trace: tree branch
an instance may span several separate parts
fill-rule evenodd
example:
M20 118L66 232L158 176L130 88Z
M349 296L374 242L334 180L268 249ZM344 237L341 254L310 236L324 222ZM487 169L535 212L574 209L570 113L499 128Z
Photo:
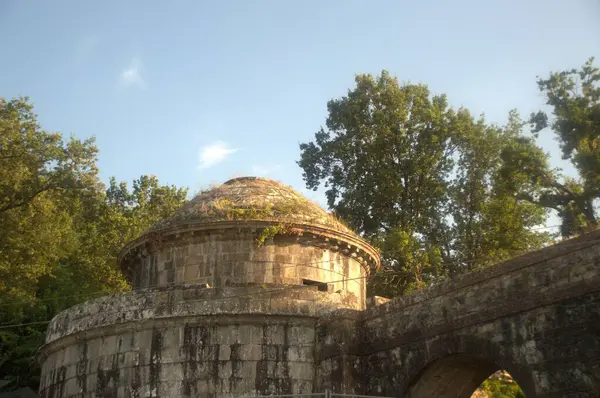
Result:
M555 205L550 204L552 203L544 202L534 199L531 195L527 194L517 194L516 197L517 200L524 200L533 204L535 204L544 207L551 208L559 212L562 212L562 209L561 209Z

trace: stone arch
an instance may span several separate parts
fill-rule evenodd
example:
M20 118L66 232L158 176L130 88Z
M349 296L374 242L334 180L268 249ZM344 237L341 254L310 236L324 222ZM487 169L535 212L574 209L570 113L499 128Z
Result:
M469 335L448 334L429 341L426 348L427 355L423 357L420 366L412 367L413 371L409 373L404 391L406 397L414 398L439 397L468 398L482 382L494 372L500 370L508 371L524 392L527 398L535 398L535 386L531 372L528 366L519 362L507 347L493 342L489 340ZM436 387L439 391L431 390Z
M445 397L460 398L468 398L485 379L497 370L506 370L520 386L527 398L536 398L536 387L530 366L514 357L510 346L500 344L471 335L444 334L430 339L397 346L388 350L387 361L397 362L386 369L393 374L384 395L408 398Z
M408 387L404 395L407 398L423 398L427 397L450 398L469 398L482 382L493 373L504 368L495 363L486 359L465 354L452 354L434 361L428 365L422 370ZM527 397L533 396L530 391Z

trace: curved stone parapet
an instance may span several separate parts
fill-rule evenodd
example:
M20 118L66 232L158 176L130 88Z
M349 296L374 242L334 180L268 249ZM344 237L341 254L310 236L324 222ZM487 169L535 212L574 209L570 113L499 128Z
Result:
M72 307L56 316L49 326L46 343L39 352L43 365L40 393L42 397L83 396L117 396L121 397L148 396L176 397L181 396L232 396L236 394L307 393L313 391L315 338L315 324L318 317L344 306L351 296L343 293L329 294L312 287L285 286L237 287L214 289L197 286L178 286L104 297Z

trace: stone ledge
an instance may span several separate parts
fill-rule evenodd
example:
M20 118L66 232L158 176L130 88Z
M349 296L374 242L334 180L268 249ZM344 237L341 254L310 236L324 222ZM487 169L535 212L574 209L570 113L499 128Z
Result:
M118 324L149 320L199 316L232 314L239 315L247 314L262 315L282 315L319 317L329 312L339 309L347 298L343 294L322 292L314 288L294 285L271 289L259 287L204 289L194 286L177 286L166 288L151 289L141 292L132 292L104 297L79 304L60 313L53 318L48 327L46 343L93 328L100 328Z

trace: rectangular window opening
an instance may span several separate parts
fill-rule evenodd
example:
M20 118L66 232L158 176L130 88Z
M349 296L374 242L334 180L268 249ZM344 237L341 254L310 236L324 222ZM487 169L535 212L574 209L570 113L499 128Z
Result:
M321 282L305 279L302 280L303 285L308 286L317 286L318 291L327 292L328 292L328 287L329 285L327 283Z

